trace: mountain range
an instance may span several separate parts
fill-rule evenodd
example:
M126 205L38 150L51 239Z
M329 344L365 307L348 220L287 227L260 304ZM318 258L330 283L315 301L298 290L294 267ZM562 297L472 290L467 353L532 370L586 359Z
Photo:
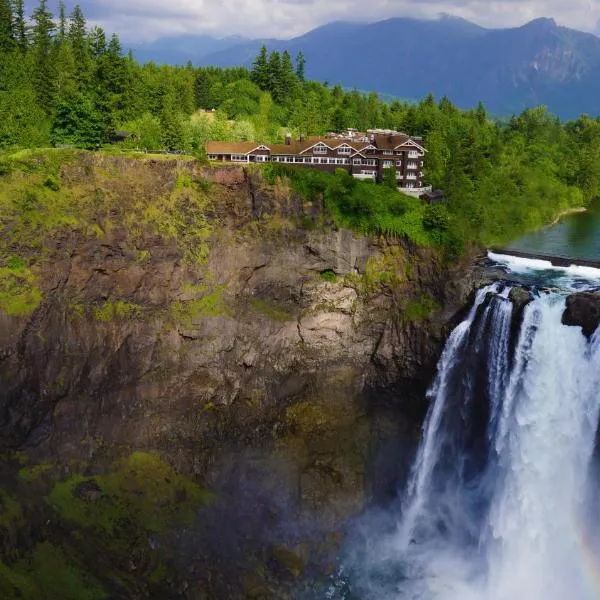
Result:
M600 37L560 26L553 19L541 18L516 28L488 29L457 17L443 16L435 20L396 18L369 24L332 22L291 40L229 38L220 40L191 36L156 42L135 53L140 58L151 58L159 62L178 63L184 54L197 65L250 66L263 43L271 50L287 50L294 55L302 51L307 59L307 77L362 90L374 90L384 94L407 99L419 99L430 93L439 98L445 95L460 107L470 108L482 100L491 112L498 115L511 115L529 107L542 104L562 118L573 118L582 113L600 116Z

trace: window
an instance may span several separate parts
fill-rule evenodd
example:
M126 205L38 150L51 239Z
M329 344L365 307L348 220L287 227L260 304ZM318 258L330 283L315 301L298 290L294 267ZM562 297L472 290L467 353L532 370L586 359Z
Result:
M411 169L417 169L417 163L415 162L409 162L407 165L408 168Z
M401 167L402 166L402 162L403 161L400 160L396 161L396 165L397 167Z
M362 159L358 158L354 158L353 160L353 164L356 165L361 165L362 163Z
M255 156L256 162L267 162L269 161L269 157L266 155L257 155Z
M248 162L248 156L243 154L232 154L231 157L231 161L234 162Z
M316 154L327 154L328 150L327 146L323 144L318 144L314 147L313 152Z
M218 156L214 154L209 154L208 157L208 159L214 161L218 160Z
M393 155L394 153L394 151L392 150L384 150L383 153L385 155Z
M418 151L411 150L408 154L409 158L418 158L420 155Z
M361 174L364 175L374 176L376 175L376 171L371 170L367 170L363 169L362 171L361 169Z
M375 159L364 159L362 162L363 165L374 166L376 166L377 162Z
M342 146L337 150L338 154L342 154L346 155L351 154L352 150L349 146Z
M294 157L294 162L297 163L302 163L304 162L304 158L302 157Z
M384 160L383 163L383 167L385 168L389 168L393 167L394 164L393 161L389 160Z

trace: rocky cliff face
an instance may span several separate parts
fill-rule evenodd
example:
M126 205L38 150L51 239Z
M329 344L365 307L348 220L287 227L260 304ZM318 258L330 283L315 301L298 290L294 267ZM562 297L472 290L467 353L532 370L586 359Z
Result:
M6 455L0 493L18 504L26 521L44 520L38 529L2 526L17 540L10 546L19 560L48 543L61 548L68 564L71 556L115 598L205 598L285 597L303 578L325 576L345 523L370 503L391 497L405 475L426 407L424 396L447 334L465 308L478 275L467 262L446 266L434 251L337 230L324 216L319 198L304 203L283 183L268 187L258 173L235 167L213 170L194 163L146 161L85 155L60 166L61 190L75 191L85 207L89 227L64 226L45 238L43 260L34 260L32 249L14 244L30 265L43 299L31 314L11 316L0 310L0 447ZM98 522L99 516L124 506L144 515L145 500L177 515L190 509L192 516L184 524L169 521L153 527L130 516ZM103 563L80 549L81 539L97 538ZM2 590L17 595L14 577ZM150 460L156 481L145 474ZM120 534L130 545L114 545Z

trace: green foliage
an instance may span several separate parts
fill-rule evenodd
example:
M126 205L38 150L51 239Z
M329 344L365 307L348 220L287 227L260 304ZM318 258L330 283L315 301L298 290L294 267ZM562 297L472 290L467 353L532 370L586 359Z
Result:
M322 279L328 282L335 283L338 279L338 277L334 271L330 270L326 270L320 273L321 280Z
M384 174L385 193L339 181L332 188L343 186L342 198L337 199L324 181L296 182L302 188L320 189L335 219L356 230L407 236L416 243L443 247L448 256L458 255L468 243L498 244L552 221L561 211L586 205L600 193L600 120L585 116L571 123L562 124L542 107L532 108L506 122L493 122L482 105L468 112L457 109L446 97L437 102L431 95L416 104L383 101L375 92L367 94L305 80L306 58L300 53L293 62L291 55L262 47L251 69L156 65L152 63L141 65L124 55L117 35L110 38L97 26L89 28L82 10L76 6L67 20L63 5L59 10L58 28L45 0L40 0L27 24L23 0L0 1L0 148L39 147L50 144L92 147L109 143L116 129L135 133L123 144L126 149L184 152L201 157L207 139L279 142L285 133L319 135L331 130L390 128L422 136L428 151L424 167L426 182L446 192L448 217L445 224L407 199L390 193L396 185L393 170Z

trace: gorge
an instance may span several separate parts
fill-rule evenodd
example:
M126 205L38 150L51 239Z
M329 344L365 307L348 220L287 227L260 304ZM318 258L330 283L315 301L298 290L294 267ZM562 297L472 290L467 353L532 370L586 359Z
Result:
M0 241L2 253L9 255L0 297L0 591L3 598L326 598L489 598L503 600L527 589L530 598L560 598L566 584L576 600L587 600L575 570L594 531L576 505L586 488L589 460L595 449L597 348L593 272L546 271L510 258L488 261L476 247L456 261L402 239L361 235L338 227L325 212L321 198L302 199L283 180L267 183L258 170L238 167L212 168L195 161L80 153L57 161L34 155L3 178L26 220L11 222L13 235ZM518 591L507 587L506 569L520 576ZM535 577L550 572L558 579Z
M532 287L524 306L513 306L514 286L503 282L480 289L467 317L451 334L439 364L437 377L429 392L432 402L407 491L397 511L369 523L354 540L345 568L350 569L351 595L337 591L347 589L348 582L341 578L331 589L328 598L399 599L506 599L520 597L535 599L592 598L597 596L596 578L599 544L596 519L597 481L594 460L600 403L598 391L599 339L593 327L586 338L579 329L565 325L565 297L576 288L597 289L600 284L600 271L589 269L582 278L580 268L556 269L562 287L551 290ZM513 268L508 272L518 279L518 270L544 277L539 262L498 256L494 257ZM568 296L571 305L582 297L592 301L593 293Z

